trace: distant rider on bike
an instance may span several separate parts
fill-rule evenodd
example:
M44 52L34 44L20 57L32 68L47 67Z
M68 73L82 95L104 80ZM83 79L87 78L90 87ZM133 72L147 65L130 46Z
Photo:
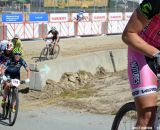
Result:
M82 21L80 20L84 19L84 16L85 10L81 10L77 13L76 18L77 22Z
M51 30L48 32L46 37L50 34L52 35L51 39L52 37L52 42L51 42L53 46L53 51L55 47L58 43L60 38L59 37L59 33L56 28L57 27L51 27Z

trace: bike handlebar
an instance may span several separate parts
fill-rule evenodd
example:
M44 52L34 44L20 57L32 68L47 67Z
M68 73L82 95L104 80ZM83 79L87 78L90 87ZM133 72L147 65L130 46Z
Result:
M0 80L7 81L7 82L11 82L12 79L10 77L6 77L6 75L4 80L4 75L1 75L0 78ZM26 81L24 80L20 80L20 84L26 84Z
M20 80L20 84L26 84L25 80ZM11 82L12 79L11 78L6 80L9 82Z

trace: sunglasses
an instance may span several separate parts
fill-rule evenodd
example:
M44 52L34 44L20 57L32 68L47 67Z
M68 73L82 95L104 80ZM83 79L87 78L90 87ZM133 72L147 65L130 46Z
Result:
M16 56L22 56L20 55L22 54L18 53L13 54Z

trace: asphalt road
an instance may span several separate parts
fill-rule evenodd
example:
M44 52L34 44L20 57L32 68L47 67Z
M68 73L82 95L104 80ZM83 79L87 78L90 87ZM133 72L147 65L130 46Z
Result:
M111 124L113 120L113 116L102 115L90 114L91 113L78 112L71 110L67 110L63 108L59 108L52 106L47 106L49 107L30 110L24 110L19 112L17 120L14 126L8 126L6 122L4 121L0 121L0 130L110 130Z

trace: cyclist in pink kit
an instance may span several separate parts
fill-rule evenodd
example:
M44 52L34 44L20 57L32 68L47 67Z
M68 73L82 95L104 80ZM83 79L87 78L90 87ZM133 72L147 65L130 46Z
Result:
M160 4L160 0L143 0L141 4L139 6L133 13L128 23L125 28L123 33L122 36L123 41L128 45L128 70L130 85L132 90L132 94L134 97L135 102L138 115L138 117L135 129L138 130L148 130L148 128L152 128L154 123L157 103L157 94L156 96L157 88L157 84L156 67L154 62L156 57L160 56Z

